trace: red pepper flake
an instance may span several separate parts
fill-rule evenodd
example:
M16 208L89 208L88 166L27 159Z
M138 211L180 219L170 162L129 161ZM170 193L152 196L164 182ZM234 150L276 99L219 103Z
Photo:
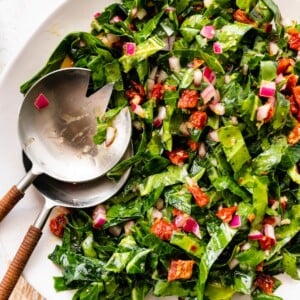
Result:
M49 105L49 101L47 97L44 94L40 93L37 98L36 98L34 102L34 106L39 110L40 110L48 106Z

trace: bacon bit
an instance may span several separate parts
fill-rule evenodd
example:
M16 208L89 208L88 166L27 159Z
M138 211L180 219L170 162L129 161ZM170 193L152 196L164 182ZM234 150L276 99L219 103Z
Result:
M247 218L250 223L252 223L254 221L255 217L256 217L254 213L250 213L252 214L249 214Z
M194 58L192 64L193 68L197 69L197 68L201 67L204 63L205 61L201 59L197 58Z
M50 230L54 235L61 238L63 236L64 230L66 226L67 222L67 214L63 213L62 213L51 219L49 224Z
M262 262L257 265L255 270L258 272L263 272L264 262Z
M271 294L272 294L276 283L275 278L270 275L261 273L257 274L254 284L255 286L265 293L270 295Z
M299 107L300 105L300 85L298 86L296 86L292 88L292 92L294 97L294 99L298 105Z
M132 88L126 91L126 93L125 93L128 99L131 101L134 99L139 99L139 103L133 102L136 104L141 104L143 101L145 97L145 92L144 87L140 84L132 80L131 82Z
M276 223L276 219L274 217L270 216L266 216L266 218L265 216L262 223L264 224L275 225Z
M232 219L233 215L237 210L237 206L231 206L233 207L220 208L216 214L216 216L220 219L225 223L229 223Z
M42 93L40 93L37 98L36 98L34 102L34 106L39 110L40 110L48 106L49 105L49 101L47 97Z
M208 117L207 118L207 113L202 111L196 111L191 114L189 118L189 122L192 126L192 127L200 130L201 129L206 125Z
M296 31L298 30L294 28L292 28L288 30L289 35L288 42L290 49L297 51L300 50L300 32Z
M246 12L240 9L238 9L234 12L233 17L233 19L236 21L247 24L256 25L256 24L253 20L252 21L249 17Z
M180 149L176 149L178 150L174 150L166 152L167 155L172 164L179 166L183 165L187 160L188 160L189 156L187 151Z
M74 66L74 62L72 58L68 55L66 55L63 61L60 66L60 68L63 68L61 69L66 68L72 67Z
M173 231L179 231L179 229L172 223L164 219L156 219L151 228L150 231L152 233L158 237L162 240L170 240L170 239L172 235Z
M300 141L300 123L298 123L292 130L289 134L288 137L288 144L293 145L294 145Z
M290 66L294 66L295 63L293 59L289 58L282 57L284 58L280 58L277 63L277 74L284 73L282 74L286 74L288 69L289 69Z
M202 207L206 206L209 202L210 201L208 196L204 193L196 182L192 179L188 177L187 176L186 182L187 180L187 187L188 191L192 194L197 205L202 208Z
M195 261L193 260L172 260L170 266L170 268L168 274L168 281L171 281L179 279L190 279L192 275L193 269L193 268Z
M286 87L285 85L285 91L289 93L292 93L293 92L293 88L296 87L298 80L298 76L294 74L292 74L287 77Z
M196 142L191 139L187 141L187 143L189 147L192 152L197 151L199 149L200 143Z
M185 109L196 108L198 104L199 98L198 92L195 90L188 90L188 89L183 91L180 98L179 97L178 105L177 103L178 108Z
M152 89L151 95L150 93L150 98L155 98L157 102L158 101L163 99L164 89L164 85L160 83L155 83Z

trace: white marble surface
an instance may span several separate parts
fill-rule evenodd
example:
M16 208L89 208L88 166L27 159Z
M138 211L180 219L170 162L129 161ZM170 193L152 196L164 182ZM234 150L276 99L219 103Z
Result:
M35 30L44 20L54 10L62 3L67 0L0 0L0 75L7 66L14 58Z

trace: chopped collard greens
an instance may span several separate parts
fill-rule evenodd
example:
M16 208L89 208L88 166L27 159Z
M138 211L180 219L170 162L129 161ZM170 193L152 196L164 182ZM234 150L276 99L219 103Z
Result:
M281 283L276 275L284 272L294 279L299 279L300 249L300 164L300 26L296 21L284 25L278 6L271 0L212 0L208 1L174 0L124 0L108 6L93 17L90 32L73 32L63 39L39 73L20 87L24 94L35 81L49 72L62 67L83 67L91 70L94 91L110 82L114 82L114 90L107 114L113 116L118 109L129 106L132 116L134 156L116 165L107 175L111 180L118 180L125 170L131 168L130 178L119 193L106 202L94 208L75 210L65 216L66 221L55 225L65 224L62 241L48 257L62 269L62 276L54 279L55 290L77 289L72 300L121 299L143 300L149 293L158 297L171 296L187 300L198 299L223 300L230 299L236 294L248 294L253 299L282 299L276 295L276 289ZM95 138L95 144L105 136L106 120L98 119L99 131ZM294 6L291 0L287 5Z

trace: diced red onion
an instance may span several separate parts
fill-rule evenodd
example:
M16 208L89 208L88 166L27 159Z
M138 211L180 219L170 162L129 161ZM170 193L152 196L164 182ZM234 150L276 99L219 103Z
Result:
M273 226L270 224L264 224L263 229L264 235L270 238L275 241L276 241L274 226Z
M207 152L206 149L205 144L204 142L200 142L199 146L198 153L201 158L204 158Z
M239 266L239 262L237 258L233 258L228 264L228 266L230 270L234 269L238 264Z
M269 54L272 56L277 54L279 50L279 48L277 44L278 43L272 42L270 42L269 45Z
M163 215L161 211L156 208L153 208L151 214L152 219L162 219Z
M176 73L180 72L181 69L180 60L178 57L172 56L169 59L169 64L171 71Z
M133 112L142 118L144 118L146 114L146 113L142 106L138 104L132 103L131 102L131 107Z
M106 221L106 209L104 205L100 204L96 206L93 211L92 214L93 227L97 229L99 229Z
M174 225L179 228L182 228L185 224L188 217L188 215L181 213L183 214L178 214L174 219Z
M208 39L213 39L214 37L216 32L215 31L215 27L212 25L207 25L203 26L200 32L200 34L204 37Z
M176 8L174 7L168 6L165 8L165 12L167 13L176 11Z
M166 117L166 107L164 106L160 106L158 110L158 115L154 118L153 122L153 126L156 127L156 128L161 126L163 121Z
M168 75L165 71L161 70L158 75L157 78L157 83L162 83L166 78L167 80Z
M190 133L188 129L188 122L182 122L179 127L179 130L183 135L188 136L190 135Z
M272 108L272 104L270 103L265 103L265 104L260 106L257 108L256 119L258 121L263 121L268 117L270 109Z
M219 139L218 134L216 130L213 130L208 133L208 137L209 137L211 141L215 142L219 142Z
M275 83L278 84L284 81L285 79L284 75L281 73L277 75L275 79Z
M101 13L99 12L95 12L93 16L95 19L99 17L100 17Z
M224 115L225 113L225 108L223 104L224 103L218 102L216 103L211 103L209 106L210 109L217 115Z
M264 235L263 234L263 233L257 230L255 230L251 232L248 235L248 239L251 240L258 240L262 239Z
M173 48L174 43L176 39L176 36L174 35L170 35L168 38L168 49L170 52Z
M214 84L214 83L216 79L216 75L214 71L208 67L207 66L203 68L203 77L204 81L208 82L209 83Z
M137 12L136 17L140 20L141 20L147 15L147 11L143 8L139 8Z
M134 128L138 130L139 131L141 131L143 129L143 125L142 122L141 122L138 120L133 120L132 125L133 123Z
M123 20L120 16L116 15L118 16L114 16L110 21L110 23L113 23L111 24L119 22L123 22Z
M264 79L261 83L261 85L259 91L259 96L264 97L271 97L275 95L276 90L276 86L275 82L271 81L264 81Z
M216 90L212 84L210 84L201 92L201 96L204 102L204 104L206 104L210 102L211 100L216 99L214 98L218 95L217 94Z
M241 225L241 219L239 215L238 214L234 214L230 223L230 227L235 228L239 228Z
M126 42L124 46L125 48L125 54L131 56L129 55L134 55L136 51L136 43L132 42L127 42L127 44Z
M251 244L248 242L246 242L246 243L242 245L240 249L242 250L240 251L246 251L250 249L251 248Z
M153 79L149 78L148 80L147 78L147 84L146 82L147 90L147 94L149 98L151 95L151 93L155 84L155 81Z
M201 238L200 228L199 225L196 220L190 217L188 217L183 227L183 230L186 232L190 232L192 233L199 238Z
M107 129L106 133L105 146L108 147L112 144L115 138L116 134L116 128L114 127L109 126Z
M44 94L40 93L37 98L36 98L34 102L34 106L39 110L40 110L48 106L49 105L49 101L47 97Z
M124 231L125 235L127 235L131 234L133 226L135 225L135 222L132 220L128 221L124 224Z
M197 70L194 70L193 78L194 84L195 86L199 86L201 83L203 76L202 71L199 69L195 69Z
M122 231L122 227L117 225L112 227L111 228L110 226L109 231L112 235L117 237L118 235L119 237Z
M222 46L221 46L220 42L214 42L213 45L213 50L215 54L222 54L223 52Z

